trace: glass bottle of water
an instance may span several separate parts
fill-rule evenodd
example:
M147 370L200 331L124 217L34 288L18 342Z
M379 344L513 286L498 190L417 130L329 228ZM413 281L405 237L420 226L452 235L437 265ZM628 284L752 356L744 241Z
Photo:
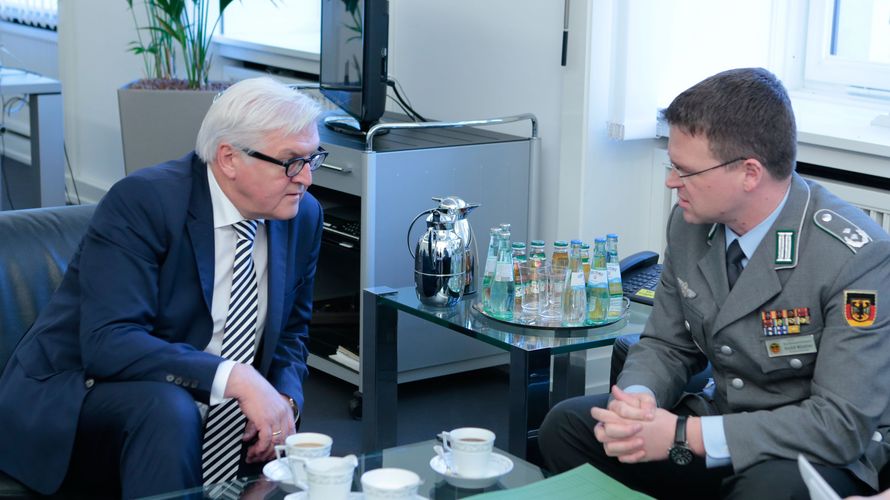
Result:
M607 273L610 297L610 303L607 315L608 319L617 319L622 315L624 305L622 283L620 271L620 261L618 253L618 234L608 234L606 247L607 257Z
M525 242L512 242L511 246L513 257L513 267L515 294L514 313L518 314L521 313L521 305L525 290L527 286L528 260Z
M589 280L590 262L590 245L586 243L582 243L580 253L581 251L581 263L584 274L584 281L585 283Z
M550 268L548 272L548 296L549 302L547 308L542 314L545 317L552 319L561 319L563 310L562 303L565 280L569 262L568 246L568 242L562 240L558 240L554 242L550 260Z
M610 297L608 285L606 239L601 237L595 239L593 261L587 285L587 297L588 305L587 324L592 325L603 324L606 320L610 301Z
M509 321L513 319L513 308L515 300L515 285L513 275L513 256L510 241L511 232L501 230L494 277L491 289L490 307L489 312L496 318Z
M522 307L525 312L537 315L541 313L546 304L542 301L546 296L545 290L546 282L546 278L544 275L547 261L545 247L545 242L542 240L533 240L530 244L530 249L528 257L527 276L525 276L526 284L523 291Z
M497 254L501 231L500 227L492 227L490 230L490 240L485 265L481 289L482 295L482 307L486 310L490 310L490 304L491 288L493 281L497 259Z
M581 262L581 246L582 242L579 240L572 240L571 245L571 251L569 255L569 266L568 273L565 280L564 291L562 303L563 309L562 322L563 326L583 326L585 323L585 318L587 310L587 302L584 277Z

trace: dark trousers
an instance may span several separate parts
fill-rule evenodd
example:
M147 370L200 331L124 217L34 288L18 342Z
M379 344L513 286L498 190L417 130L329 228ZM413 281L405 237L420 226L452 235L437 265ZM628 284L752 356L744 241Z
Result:
M566 471L584 463L589 463L631 488L660 499L679 498L715 498L760 500L771 499L809 499L809 494L801 477L795 460L778 459L765 461L736 474L730 466L707 469L704 458L696 457L693 462L685 466L678 466L666 460L636 464L624 464L612 457L606 456L602 444L596 440L593 430L596 422L589 413L593 406L606 408L609 394L573 398L559 403L548 414L540 429L539 444L547 469L555 473ZM813 465L842 498L854 494L874 494L874 490L845 470L815 464ZM673 410L681 414L688 413L683 407Z
M86 397L81 411L72 457L62 491L95 498L134 498L202 486L202 465L201 456L203 425L200 414L193 398L186 390L172 384L157 382L105 382L96 384Z

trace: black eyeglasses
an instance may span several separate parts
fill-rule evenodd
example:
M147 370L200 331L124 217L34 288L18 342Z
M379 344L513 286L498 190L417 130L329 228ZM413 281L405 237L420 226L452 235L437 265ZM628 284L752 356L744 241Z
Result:
M678 178L683 179L704 173L712 170L730 165L739 161L746 160L746 157L740 157L697 172L683 174L681 169L671 162L667 168L676 173Z
M311 171L315 171L321 166L328 154L329 153L320 146L316 152L306 157L298 157L282 161L258 151L248 148L240 148L242 152L251 157L281 166L285 169L286 176L290 178L294 177L302 171L303 166L308 164Z

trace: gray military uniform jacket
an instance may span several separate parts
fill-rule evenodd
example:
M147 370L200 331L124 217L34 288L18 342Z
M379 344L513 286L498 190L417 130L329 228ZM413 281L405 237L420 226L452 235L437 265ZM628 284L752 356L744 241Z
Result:
M654 308L639 343L632 348L618 382L619 388L639 384L654 390L659 407L672 408L682 403L699 415L724 415L724 428L734 470L740 471L769 458L796 459L798 452L815 462L845 467L877 489L877 471L887 462L890 389L890 237L859 209L842 201L817 184L793 175L788 201L730 292L725 269L725 239L723 225L689 225L676 206L669 221L664 266ZM716 386L712 396L682 394L688 377L705 366L710 360ZM846 301L874 295L870 309L859 307L850 321ZM800 320L776 322L783 312ZM864 316L876 311L872 325Z

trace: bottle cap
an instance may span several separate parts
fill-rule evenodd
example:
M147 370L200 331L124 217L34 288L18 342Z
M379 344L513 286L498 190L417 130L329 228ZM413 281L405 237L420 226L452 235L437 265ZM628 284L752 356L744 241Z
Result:
M581 249L589 249L590 247L591 246L587 243L582 243L581 245Z
M554 247L566 247L568 246L568 242L564 240L558 240L554 242Z
M600 237L596 237L595 240L596 243L604 243L606 242L606 238Z
M531 242L531 246L536 246L534 247L541 246L545 246L546 244L544 240L532 240Z
M608 235L607 233L607 238L613 239L617 239L618 237L618 235L614 233L609 233Z
M523 242L513 242L512 244L512 248L517 249L524 249L526 246L527 245Z
M579 245L579 247L582 243L582 241L578 239L573 239L572 241L571 239L571 244L574 245Z

